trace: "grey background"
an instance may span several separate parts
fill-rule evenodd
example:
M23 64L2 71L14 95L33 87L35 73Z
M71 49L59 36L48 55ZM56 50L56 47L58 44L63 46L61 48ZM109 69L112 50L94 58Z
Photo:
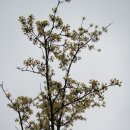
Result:
M130 45L130 1L128 0L72 0L71 4L65 4L60 6L58 13L63 19L65 23L71 24L72 28L76 28L80 26L82 16L86 16L86 21L83 26L87 26L90 23L101 25L107 25L111 22L115 23L109 28L109 32L101 37L101 40L97 43L97 47L102 49L101 53L94 51L89 52L85 50L81 55L83 59L75 65L73 67L71 74L74 78L78 80L87 83L91 78L96 79L102 82L109 82L109 79L115 77L120 79L123 83L121 88L116 87L112 87L105 95L107 104L105 108L97 108L91 109L86 111L85 115L88 121L84 122L77 121L72 129L77 130L81 129L86 130L130 130L130 100L129 102L130 94L130 81L129 83L130 71L129 67L130 65L129 55ZM5 88L9 90L14 97L21 95L25 95L32 96L36 95L39 91L39 87L43 80L38 76L34 74L19 71L15 68L22 65L23 60L29 57L29 56L40 57L40 52L36 46L33 46L23 34L20 27L20 23L18 21L18 17L22 15L27 16L32 13L35 17L37 21L38 20L46 19L51 11L51 8L55 6L58 0L0 0L0 82L4 82ZM0 89L0 130L15 130L15 125L14 120L17 115L13 110L9 109L6 105L8 102L4 95ZM58 72L57 77L61 76Z

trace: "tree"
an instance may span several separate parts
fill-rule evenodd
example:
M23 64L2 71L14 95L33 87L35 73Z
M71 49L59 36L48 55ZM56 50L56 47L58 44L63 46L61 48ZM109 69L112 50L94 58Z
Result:
M81 26L76 30L72 30L68 24L64 24L63 20L57 15L58 7L62 4L66 2L70 2L70 0L58 0L57 7L53 8L48 20L36 21L33 15L29 15L28 18L21 16L19 18L23 31L30 41L41 50L42 58L38 60L30 57L24 61L24 67L18 67L18 69L22 71L26 71L41 75L44 81L40 89L40 93L36 97L32 98L25 96L20 96L14 99L9 92L5 91L3 83L0 85L3 91L10 102L8 106L18 113L18 117L15 121L19 123L22 130L56 130L67 129L71 127L76 120L85 120L83 114L87 108L88 109L98 106L105 106L104 96L104 92L111 86L121 86L121 82L116 79L111 79L109 83L99 83L97 80L91 79L88 84L79 82L71 77L70 72L73 64L79 61L81 58L78 54L84 49L100 51L100 49L96 49L95 44L99 39L103 32L107 32L107 29L111 24L105 27L99 28L98 25L94 25L90 24L88 28L84 28L83 24L85 20L85 17L82 18ZM58 62L58 69L63 71L63 77L61 81L55 80L55 76L56 70L52 66L54 62Z

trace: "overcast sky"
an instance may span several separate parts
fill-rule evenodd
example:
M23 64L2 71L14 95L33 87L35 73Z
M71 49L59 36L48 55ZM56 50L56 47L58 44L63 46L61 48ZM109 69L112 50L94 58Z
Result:
M91 78L96 79L102 82L109 82L110 79L115 77L124 82L121 88L116 87L112 87L105 95L106 99L106 108L97 108L86 111L85 115L87 118L87 122L76 122L73 128L75 130L80 130L78 129L87 130L130 130L130 74L130 31L130 0L72 0L71 4L65 4L60 6L58 13L63 19L67 23L74 29L81 25L81 19L84 15L86 18L84 25L86 28L89 23L92 23L105 26L112 22L114 22L109 29L108 33L103 35L100 40L96 45L103 50L99 53L94 51L88 52L86 49L82 54L82 60L76 65L74 65L71 74L74 78L80 81L87 83ZM17 66L22 66L22 61L30 56L39 57L40 53L37 47L32 45L28 40L23 34L20 27L20 23L18 21L18 17L22 15L27 16L32 13L35 17L37 21L38 20L46 19L51 11L51 8L55 6L58 0L0 0L0 82L4 82L5 87L11 92L14 97L21 95L35 96L38 93L40 84L42 80L39 76L25 72L21 72L16 69ZM13 110L9 109L6 105L8 102L4 95L0 89L0 130L14 130L16 125L14 122L15 117L17 116Z

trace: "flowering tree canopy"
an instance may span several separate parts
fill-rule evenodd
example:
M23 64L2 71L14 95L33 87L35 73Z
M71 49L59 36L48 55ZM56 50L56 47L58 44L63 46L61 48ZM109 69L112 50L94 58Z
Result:
M79 82L71 77L70 72L73 64L79 61L81 58L78 54L84 49L100 51L102 50L95 47L95 43L99 41L102 33L107 32L107 29L111 24L105 27L99 27L96 25L90 24L86 29L84 26L85 17L82 18L81 24L79 28L75 30L71 29L70 25L64 23L62 19L57 15L58 7L62 4L66 2L70 2L70 0L58 0L57 6L51 10L52 12L47 20L35 21L34 15L30 15L26 18L22 16L19 17L23 33L27 36L31 43L40 49L42 57L42 59L35 59L30 57L23 61L24 67L18 67L18 69L22 71L26 71L41 75L44 81L40 89L40 93L35 97L31 98L27 96L20 96L14 99L9 92L5 91L3 84L1 84L1 88L10 102L8 106L18 113L18 117L15 121L19 123L22 130L59 130L63 129L65 130L70 128L76 120L85 120L83 114L87 108L88 109L98 106L105 106L104 96L104 92L111 86L121 86L121 82L116 79L111 79L109 83L99 83L97 80L91 79L88 84ZM57 68L63 71L62 81L56 80L55 79L56 72L52 66L53 62L57 62L58 64Z

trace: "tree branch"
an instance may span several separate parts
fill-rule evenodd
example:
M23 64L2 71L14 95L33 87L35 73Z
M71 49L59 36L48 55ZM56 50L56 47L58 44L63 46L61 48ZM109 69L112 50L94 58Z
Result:
M16 68L19 69L21 71L32 72L32 73L41 74L43 76L44 76L46 75L39 72L33 70L35 69L30 70L18 67Z
M24 130L23 125L23 123L20 111L17 111L19 116L21 129Z

